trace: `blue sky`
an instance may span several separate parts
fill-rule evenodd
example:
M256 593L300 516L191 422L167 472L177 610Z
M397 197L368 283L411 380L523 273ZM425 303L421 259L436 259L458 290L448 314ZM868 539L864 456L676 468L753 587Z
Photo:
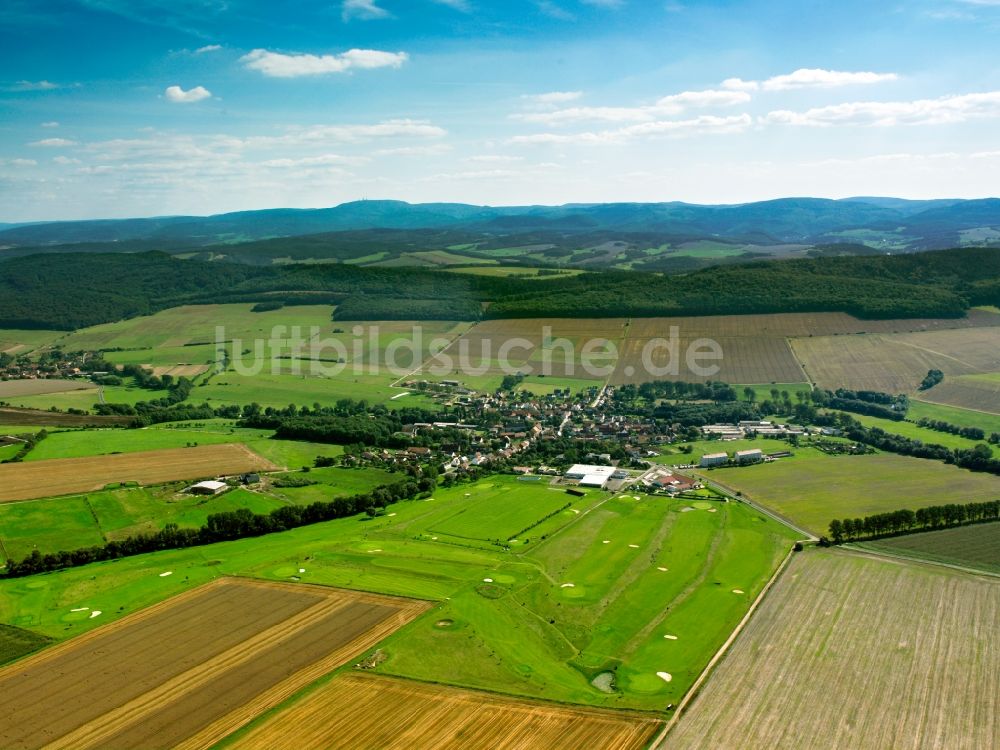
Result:
M4 0L0 16L0 222L206 213L283 206L318 207L366 197L499 204L674 200L726 204L793 195L823 196L980 197L1000 193L1000 0L918 0L911 2L694 2L683 0L360 0L265 2L244 0Z

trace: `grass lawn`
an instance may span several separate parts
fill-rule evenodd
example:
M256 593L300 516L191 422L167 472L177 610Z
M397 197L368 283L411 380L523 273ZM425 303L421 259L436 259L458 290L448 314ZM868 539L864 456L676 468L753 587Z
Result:
M284 503L276 498L242 489L236 489L215 497L194 496L181 493L186 484L173 484L168 486L112 490L71 497L15 503L0 504L0 537L7 555L18 560L38 549L42 554L97 545L134 534L157 531L169 522L184 527L196 528L204 525L209 514L246 508L257 513L266 513Z
M915 509L952 502L963 503L993 499L1000 495L1000 477L972 472L931 460L888 454L827 456L811 449L808 454L800 450L793 460L782 459L772 463L746 467L727 468L703 472L707 478L733 491L738 491L817 534L825 534L830 521L836 518L857 517L904 508Z
M430 500L399 503L378 518L355 517L246 540L152 554L21 579L0 580L0 620L56 638L70 637L224 574L302 581L435 600L437 607L381 644L388 658L378 669L397 675L581 704L659 710L682 694L744 612L790 544L794 534L746 506L720 502L688 503L660 498L617 498L595 491L580 499L511 477L493 477L479 483L438 490ZM491 496L492 504L473 533L486 540L494 536L498 517L515 526L547 510L540 499L549 495L575 503L536 528L529 544L508 549L485 542L461 544L432 532L442 522ZM607 693L589 684L597 670L617 673L617 690ZM82 606L103 614L91 620L71 611ZM669 683L656 675L657 670L674 675Z
M269 491L276 497L289 503L304 504L320 501L326 502L335 497L350 496L369 491L378 486L402 481L406 478L404 474L387 472L380 469L367 467L359 468L330 467L319 469L312 469L309 473L297 472L292 475L296 478L309 479L317 484L301 487L282 487L272 486Z
M752 388L755 394L756 401L760 402L771 399L771 391L776 389L780 392L787 391L791 399L793 404L798 403L795 394L799 392L810 393L813 387L808 383L802 382L800 383L777 383L755 384L745 384L731 385L736 392L739 399L744 400L744 391L747 387Z
M978 427L984 430L988 435L993 432L1000 432L1000 415L911 399L907 417L915 421L924 418L943 421L961 426Z
M977 441L919 426L909 421L896 421L855 414L849 415L867 427L877 427L882 429L886 432L921 441L926 444L938 444L953 449L970 449L981 443L986 445L986 440Z
M853 545L855 546L920 559L972 568L1000 574L1000 523L986 523L907 535Z
M86 430L66 430L52 433L29 453L26 460L41 460L101 455L115 453L126 453L186 447L190 445L206 445L239 442L239 438L230 433L157 429L90 429Z
M702 455L713 453L725 452L731 455L737 451L752 449L759 449L766 453L789 451L795 453L807 451L815 454L815 450L805 447L794 448L786 441L770 438L757 438L728 441L714 440L704 440L660 446L656 448L661 454L657 456L646 459L654 463L672 465L693 463L697 465ZM682 449L688 446L692 449L689 453Z
M4 399L12 406L47 410L53 407L63 411L73 408L88 411L93 410L100 400L97 388L82 390L75 390L56 393L11 397ZM103 391L105 403L134 404L140 401L149 401L158 399L167 395L167 390L148 390L129 385L120 386L104 386Z

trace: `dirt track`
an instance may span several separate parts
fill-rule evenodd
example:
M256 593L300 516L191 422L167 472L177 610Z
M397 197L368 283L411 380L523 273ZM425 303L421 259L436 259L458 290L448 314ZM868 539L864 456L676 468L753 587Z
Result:
M13 749L46 747L84 749L208 747L257 715L361 652L427 608L425 603L323 588L236 579L221 579L53 648L0 671L0 747Z
M600 748L604 750L641 750L663 724L656 719L623 712L580 709L513 699L489 694L372 675L347 674L341 675L231 744L241 750L296 750L321 747L330 750L411 750L419 747L446 750L572 750L580 748Z
M133 481L144 485L180 480L235 474L251 471L272 470L278 467L239 444L224 444L90 457L58 459L0 465L0 502L34 499L103 489L107 484Z

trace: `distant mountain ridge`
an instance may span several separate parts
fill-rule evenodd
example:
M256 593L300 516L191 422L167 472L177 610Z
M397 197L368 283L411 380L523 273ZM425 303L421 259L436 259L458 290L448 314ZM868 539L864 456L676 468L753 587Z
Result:
M0 226L0 255L10 256L50 251L125 252L158 249L176 254L212 248L212 256L268 262L280 258L403 264L419 261L404 253L448 251L481 263L514 257L516 263L543 265L683 270L700 264L714 254L727 262L764 257L799 257L815 246L847 248L863 246L888 253L966 246L1000 246L1000 198L909 200L887 197L860 197L838 200L796 197L741 204L705 205L678 202L539 205L496 207L454 203L413 204L395 200L363 200L320 209L268 209L204 216L169 216L130 219L52 222ZM267 240L270 256L248 245ZM311 255L303 256L297 249L309 244Z

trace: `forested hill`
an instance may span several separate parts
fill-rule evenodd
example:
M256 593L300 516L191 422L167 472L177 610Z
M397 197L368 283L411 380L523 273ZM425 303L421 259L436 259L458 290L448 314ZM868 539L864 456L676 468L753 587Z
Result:
M945 316L961 316L971 305L1000 304L1000 249L969 248L894 256L861 256L761 262L714 268L684 275L602 271L533 281L431 270L378 268L330 265L253 266L179 259L157 252L133 254L57 254L17 258L0 262L0 327L72 329L139 315L182 304L248 301L337 304L337 319L477 319L481 317L579 317L729 314L796 311L841 311L868 318Z

